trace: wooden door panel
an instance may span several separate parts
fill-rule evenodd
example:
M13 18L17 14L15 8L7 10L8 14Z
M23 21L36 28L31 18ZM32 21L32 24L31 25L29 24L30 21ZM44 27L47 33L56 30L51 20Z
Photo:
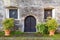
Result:
M36 26L36 22L35 18L32 18L31 16L31 31L34 31L32 32L36 31L35 26Z
M27 32L35 32L36 30L35 25L36 27L36 19L32 16L28 16L25 20L25 26L24 31Z
M26 21L25 24L25 30L26 32L30 32L30 18L28 18L24 21Z

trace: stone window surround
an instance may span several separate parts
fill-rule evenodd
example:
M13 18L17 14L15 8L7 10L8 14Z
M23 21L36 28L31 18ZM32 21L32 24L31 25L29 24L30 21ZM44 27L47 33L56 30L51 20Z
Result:
M52 18L55 18L55 9L53 8L44 8L44 10L47 10L52 9Z
M26 15L23 19L22 25L23 24L22 32L24 32L24 21L27 16L33 16L36 20L36 25L38 22L37 16L36 16L33 14L30 14ZM37 28L36 31L37 33ZM32 32L27 32L30 33Z
M9 9L17 9L18 14L18 18L14 20L19 20L20 18L19 9L16 7L7 7L6 10L6 18L9 18Z

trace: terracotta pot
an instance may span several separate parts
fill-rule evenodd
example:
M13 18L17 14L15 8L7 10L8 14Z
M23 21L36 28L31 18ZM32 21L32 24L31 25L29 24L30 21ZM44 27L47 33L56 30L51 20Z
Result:
M50 30L49 33L50 36L53 36L55 32L54 30Z
M9 36L10 34L10 30L5 30L5 36Z

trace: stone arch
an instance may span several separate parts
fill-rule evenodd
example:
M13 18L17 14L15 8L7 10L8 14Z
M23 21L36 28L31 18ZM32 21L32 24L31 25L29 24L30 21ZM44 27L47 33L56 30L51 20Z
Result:
M29 15L29 16L26 17L24 21L24 32L36 32L36 26L35 28L36 24L36 20L34 16Z

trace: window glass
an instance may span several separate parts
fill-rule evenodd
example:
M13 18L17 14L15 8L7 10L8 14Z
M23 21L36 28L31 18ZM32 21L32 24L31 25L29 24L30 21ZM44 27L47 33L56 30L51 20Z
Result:
M52 17L52 9L47 9L49 10L45 9L44 12L44 19L47 19L47 17Z
M11 18L18 19L18 16L17 9L10 9L9 12L9 18Z

